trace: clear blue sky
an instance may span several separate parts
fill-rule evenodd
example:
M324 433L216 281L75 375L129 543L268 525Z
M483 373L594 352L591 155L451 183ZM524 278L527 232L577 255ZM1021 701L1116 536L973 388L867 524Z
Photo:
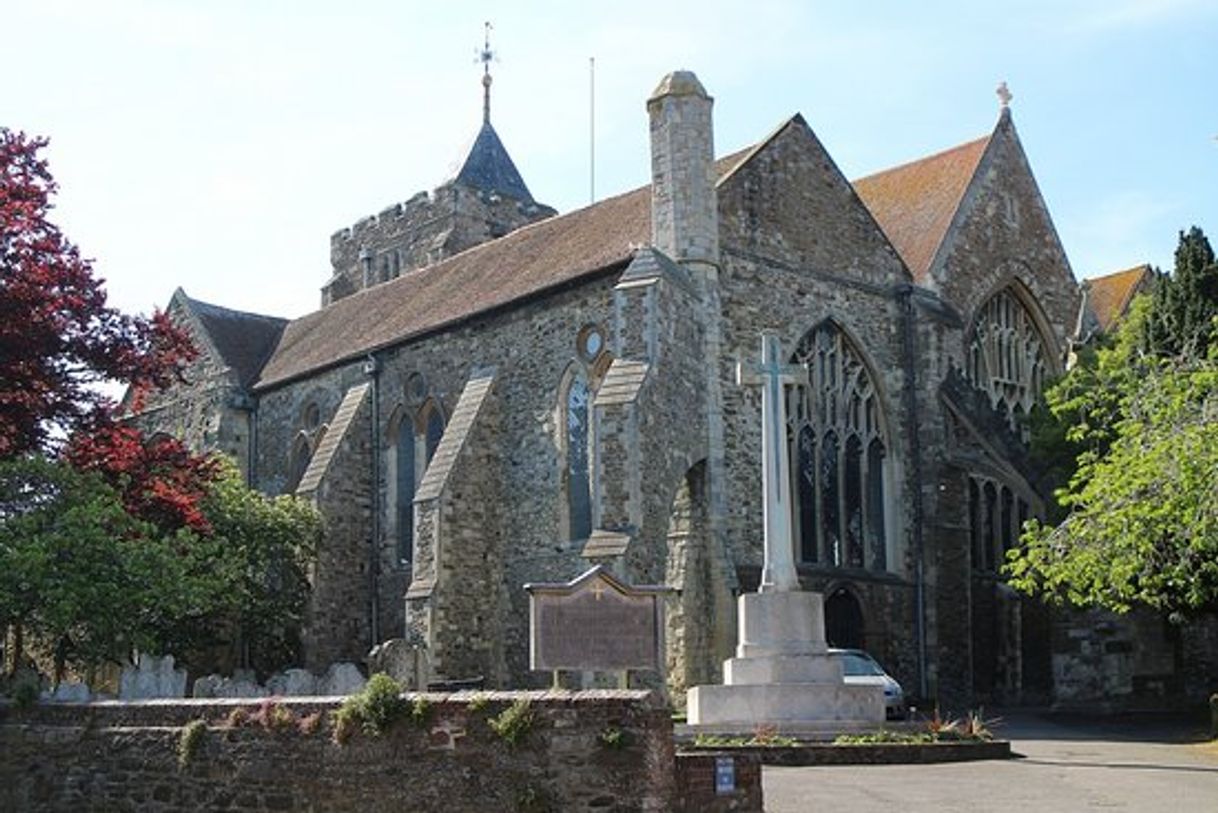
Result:
M480 69L474 59L485 19L494 24L493 121L535 197L565 212L587 203L589 191L589 57L596 57L597 196L607 196L648 182L645 99L661 75L675 68L694 69L715 98L716 151L724 153L760 139L788 116L800 111L851 179L988 133L997 117L996 83L1009 82L1016 125L1078 278L1093 276L1147 261L1169 268L1178 230L1196 223L1218 238L1218 3L1213 0L1033 0L1013 3L873 1L856 3L752 0L745 2L453 2L257 0L0 0L5 73L0 124L51 137L48 156L62 188L56 218L108 282L112 303L135 312L165 304L177 284L199 299L248 310L295 317L316 307L319 287L329 277L328 246L331 232L444 181L473 137L481 115Z

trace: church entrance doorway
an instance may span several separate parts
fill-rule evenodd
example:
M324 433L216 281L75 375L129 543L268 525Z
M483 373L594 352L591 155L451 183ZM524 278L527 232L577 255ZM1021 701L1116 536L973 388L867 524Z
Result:
M826 639L829 647L840 648L865 649L864 622L862 610L858 600L852 592L843 587L835 590L824 602L824 610Z

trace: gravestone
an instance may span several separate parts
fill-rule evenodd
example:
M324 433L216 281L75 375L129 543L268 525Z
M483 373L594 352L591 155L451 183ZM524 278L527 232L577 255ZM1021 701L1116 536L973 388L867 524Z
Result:
M230 678L215 674L211 674L196 679L193 685L192 696L196 698L256 698L269 696L271 692L257 683L256 679L251 676L243 676L235 675Z
M367 660L370 673L384 672L399 682L407 691L422 691L427 685L430 678L430 671L426 648L403 638L393 638L379 644L370 651Z
M284 697L291 696L312 696L319 693L317 689L318 678L311 672L300 668L292 668L272 675L267 679L266 687L271 695Z
M537 583L524 585L530 597L530 668L540 671L590 671L623 672L634 670L662 672L664 660L663 597L670 589L664 586L631 586L617 579L599 564L568 583Z
M761 363L738 366L738 383L762 385L762 478L764 497L764 566L759 592L741 595L738 600L738 643L735 657L724 662L724 685L701 685L690 689L686 698L689 726L713 731L750 732L763 723L791 733L811 732L823 727L839 730L876 726L885 719L882 687L844 684L841 662L828 656L824 632L823 597L818 593L799 590L790 525L790 491L784 387L807 377L793 375L798 369L782 363L778 338L763 332Z
M92 698L89 686L83 682L65 681L60 683L55 687L53 692L43 692L43 698L51 702L62 703L88 703Z
M174 658L171 654L161 657L140 653L136 667L124 667L120 677L119 696L120 700L134 700L164 698L181 698L185 696L187 674L185 670L174 669Z
M331 664L324 676L319 677L316 682L316 694L320 696L346 696L360 692L367 682L360 670L353 663L345 662Z

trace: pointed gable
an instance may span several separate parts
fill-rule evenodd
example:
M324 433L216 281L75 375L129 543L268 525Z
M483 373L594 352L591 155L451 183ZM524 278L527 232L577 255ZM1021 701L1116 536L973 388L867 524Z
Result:
M856 180L853 185L857 193L898 252L917 281L924 280L944 240L991 138L986 136L939 153Z
M495 193L530 205L534 201L524 181L489 120L485 120L462 166L452 181L488 193Z
M741 250L794 266L884 285L910 281L895 251L867 209L802 115L797 114L782 124L762 142L720 162L724 170L718 183L721 231L725 251ZM840 249L844 244L854 248L848 257Z
M218 359L233 372L240 386L247 387L254 382L274 350L288 322L286 319L233 310L191 298L179 287L173 298L194 318Z

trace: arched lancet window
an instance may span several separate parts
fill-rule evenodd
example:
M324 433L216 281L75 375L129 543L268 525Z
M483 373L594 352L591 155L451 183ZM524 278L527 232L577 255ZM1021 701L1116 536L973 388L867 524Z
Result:
M563 477L565 487L568 539L587 539L592 529L592 512L590 486L589 432L590 418L590 389L587 377L581 369L571 373L568 379L562 402L565 455Z
M880 405L873 382L861 357L835 323L827 322L803 336L791 360L807 367L808 378L804 386L788 387L788 436L792 446L793 520L801 561L828 565L883 570L888 566L886 522L886 479L887 453Z
M288 476L286 487L286 492L290 493L296 490L308 467L312 454L313 448L307 433L300 431L294 441L289 455Z
M393 538L399 565L408 567L413 557L413 502L415 493L443 435L445 423L442 411L434 400L428 400L412 418L404 408L399 407L390 419L388 472L391 478L390 489L390 513L393 524Z
M427 419L425 434L425 450L426 462L429 464L442 438L444 430L444 422L443 417L438 408L434 408L430 412Z
M979 308L973 322L966 366L969 380L989 396L990 402L1014 430L1026 436L1026 428L1020 420L1036 406L1041 395L1048 366L1046 351L1047 344L1029 310L1011 286L998 292Z
M1017 545L1023 526L1032 515L1032 506L1015 488L983 474L974 474L969 477L968 489L969 497L969 528L972 551L973 569L998 574L1005 562L1006 552Z
M407 565L413 558L413 499L416 488L416 438L411 420L399 412L394 421L395 426L390 435L392 442L391 450L392 458L390 470L394 480L391 492L393 499L393 517L395 525L396 549L397 560L400 565Z

